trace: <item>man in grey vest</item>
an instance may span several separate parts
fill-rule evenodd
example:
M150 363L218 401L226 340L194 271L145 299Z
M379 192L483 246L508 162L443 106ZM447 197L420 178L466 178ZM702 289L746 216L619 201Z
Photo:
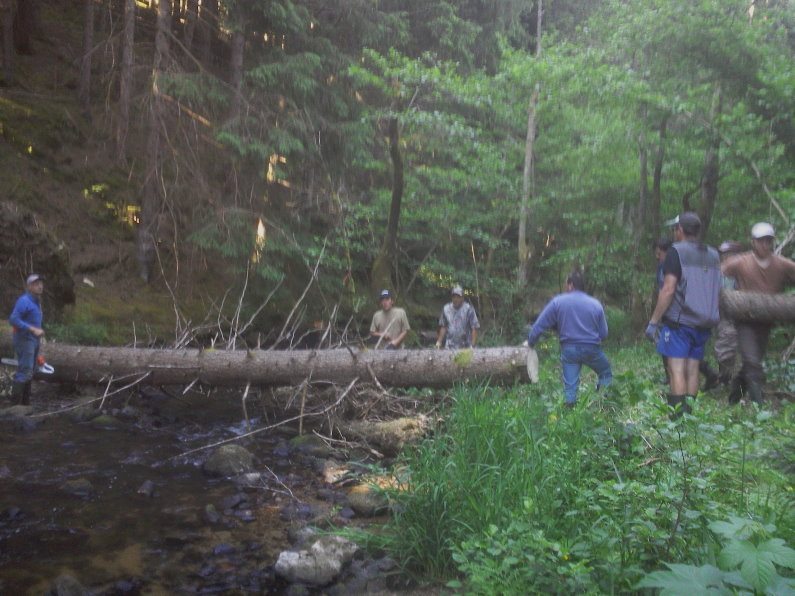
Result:
M699 385L699 365L704 356L705 346L712 330L719 322L719 295L721 287L720 259L717 250L698 241L701 225L700 218L695 213L687 212L680 215L675 232L676 241L668 252L663 266L664 282L658 296L657 303L646 330L647 338L657 342L657 352L668 358L670 385L668 403L674 410L674 418L691 411L688 399L696 396Z

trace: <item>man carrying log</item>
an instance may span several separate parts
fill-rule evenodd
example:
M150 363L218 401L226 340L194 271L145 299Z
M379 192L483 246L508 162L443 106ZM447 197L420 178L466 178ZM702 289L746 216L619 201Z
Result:
M795 284L795 262L773 253L775 240L775 232L772 224L761 222L754 225L751 230L751 251L736 256L726 261L722 266L723 275L735 278L739 291L753 291L768 294L779 294L789 285ZM746 387L746 393L754 402L761 403L763 399L763 387L765 379L763 363L772 323L764 322L736 321L738 345L742 361L739 377L733 385L729 397L730 404L739 401L742 390L742 382Z
M547 304L533 325L528 336L528 345L533 348L541 335L549 328L555 328L560 338L560 355L565 393L565 405L571 408L576 404L580 373L583 364L588 366L598 374L597 391L603 387L610 385L612 381L612 372L610 364L601 347L601 342L608 336L608 328L603 307L597 299L585 293L585 283L581 273L575 272L567 276L567 292L556 296Z
M670 384L667 402L674 410L673 417L680 417L682 412L691 412L688 397L693 398L697 395L699 386L699 365L704 356L705 346L710 336L711 329L719 323L719 301L721 278L719 258L717 250L698 241L702 222L696 213L686 212L679 216L675 233L676 241L669 250L663 265L664 283L645 333L650 340L657 342L657 352L668 358Z
M392 295L389 290L385 289L380 292L379 301L381 309L374 314L370 328L371 336L377 338L376 349L396 349L401 348L410 328L408 320L404 309L395 307Z
M40 339L46 334L42 328L42 310L40 304L41 297L43 293L44 281L40 275L32 274L26 280L27 292L18 299L9 319L14 331L13 343L18 365L13 379L12 390L12 400L14 404L29 405L31 385L39 349Z

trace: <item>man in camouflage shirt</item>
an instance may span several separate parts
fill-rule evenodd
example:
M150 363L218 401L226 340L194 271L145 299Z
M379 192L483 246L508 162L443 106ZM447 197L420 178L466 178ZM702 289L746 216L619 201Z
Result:
M474 307L462 297L464 293L461 285L456 285L451 292L451 302L444 306L439 319L439 332L436 344L437 348L459 349L474 348L476 343L480 326Z

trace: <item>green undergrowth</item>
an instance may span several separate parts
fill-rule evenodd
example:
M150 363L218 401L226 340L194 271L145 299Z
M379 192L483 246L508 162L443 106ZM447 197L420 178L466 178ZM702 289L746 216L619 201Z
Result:
M726 407L724 395L699 396L691 416L672 422L658 382L661 372L655 355L637 348L610 355L616 372L615 385L606 393L596 394L591 377L585 375L576 409L563 408L562 388L554 366L545 365L539 385L504 388L461 386L452 391L452 404L437 434L404 455L398 488L389 492L395 514L385 531L364 538L371 546L386 550L411 573L444 582L457 592L472 594L612 594L651 593L672 577L649 574L666 572L664 565L685 566L685 576L697 576L701 566L735 563L724 571L736 583L702 588L693 580L691 593L778 593L769 586L786 586L792 565L780 548L768 563L775 573L753 582L736 575L744 560L722 556L729 539L716 530L716 523L735 519L766 525L766 540L775 539L775 548L795 545L795 483L786 453L793 453L795 406L788 402L769 410L752 407ZM751 560L755 551L743 543L744 551Z

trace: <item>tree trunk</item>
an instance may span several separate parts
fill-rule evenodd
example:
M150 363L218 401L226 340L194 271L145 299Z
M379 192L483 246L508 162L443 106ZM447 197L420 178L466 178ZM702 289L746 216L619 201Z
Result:
M702 222L701 237L705 238L710 224L718 193L719 167L720 136L713 131L715 123L721 111L722 90L720 80L714 91L710 113L710 142L707 148L701 179L701 203L698 211Z
M90 96L94 27L94 8L95 0L84 0L83 53L80 70L80 79L78 95L83 114L87 121L91 119L90 103L91 95Z
M235 120L239 119L241 106L243 81L243 69L245 38L245 20L238 14L235 19L236 25L232 34L231 45L230 74L230 85L232 89L232 96L230 104L230 119ZM241 11L241 8L236 8L237 13Z
M397 118L392 118L389 123L388 132L389 147L393 170L392 193L387 227L381 248L372 268L371 278L374 292L384 288L394 287L391 280L391 272L395 262L397 251L399 222L401 211L404 182L403 162L400 147L399 123Z
M186 0L184 15L185 15L185 24L183 32L183 44L188 52L191 52L193 47L193 42L197 18L197 13L198 9L197 0Z
M164 62L167 58L169 43L171 0L160 0L158 14L152 77L152 88L146 160L146 170L144 182L137 242L140 277L148 282L151 276L156 254L157 221L161 206L160 178L161 174L161 129L163 125L164 103L158 86Z
M135 0L125 0L124 7L122 43L122 55L120 77L119 106L119 116L116 131L116 151L117 163L122 167L126 162L126 149L130 115L130 107L133 79L135 12Z
M15 51L13 39L13 4L12 0L0 0L0 23L2 38L2 64L4 77L3 82L4 86L9 86L13 85L14 77L14 69Z
M534 144L536 137L538 103L540 94L540 83L536 82L534 90L529 101L524 164L523 171L523 185L518 232L518 272L517 276L518 288L521 292L527 282L528 264L532 254L530 248L531 243L528 239L528 228L532 229L530 222L530 203L534 194L535 184L535 163ZM535 58L540 60L542 45L543 0L538 0L537 9L536 38Z
M36 14L37 8L34 0L17 0L17 9L14 21L14 41L17 52L21 54L32 55L33 51L31 43L31 38L36 28Z
M205 64L209 64L212 58L214 42L218 25L218 0L203 0L199 17L200 29L198 55L201 62Z
M655 234L660 230L662 218L660 214L661 200L661 191L662 171L664 166L668 115L666 115L661 119L658 131L659 142L656 153L652 185L652 189L649 206L651 224Z
M211 386L239 386L248 383L270 386L297 385L307 379L317 382L349 383L357 378L363 382L377 382L390 387L426 386L431 387L448 387L463 380L486 379L495 382L529 381L526 369L526 347L506 347L456 351L449 350L363 350L353 349L278 351L155 350L151 349L86 347L51 343L42 347L42 354L55 371L52 375L38 375L37 379L56 382L99 383L118 378L147 374L146 383L187 385L197 380ZM4 337L6 351L10 351L10 338Z
M775 295L746 291L738 291L722 290L720 300L720 309L721 315L737 321L764 323L795 323L795 295L773 294Z

